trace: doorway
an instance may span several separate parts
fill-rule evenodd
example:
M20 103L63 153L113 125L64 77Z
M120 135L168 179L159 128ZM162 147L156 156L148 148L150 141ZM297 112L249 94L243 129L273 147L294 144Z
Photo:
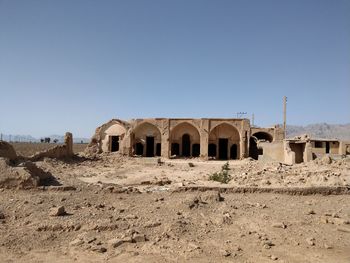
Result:
M157 143L156 146L156 156L161 156L161 143Z
M142 156L143 154L143 148L144 148L142 143L138 142L140 143L136 143L135 148L135 154L139 156Z
M237 152L237 144L233 144L230 149L230 159L236 160L238 155Z
M182 137L182 156L187 157L191 156L190 155L190 150L191 146L190 137L188 134L184 134Z
M179 144L177 143L172 143L171 146L171 155L174 156L179 156Z
M192 147L192 156L195 157L199 157L200 155L200 144L193 144Z
M290 147L291 149L295 154L295 163L300 163L304 162L304 153L306 144L304 143L290 143Z
M219 139L219 159L222 160L227 160L228 158L228 139L220 138Z
M146 139L146 157L154 157L154 137L152 136L147 136Z
M327 155L330 151L330 143L328 142L326 142L326 153Z
M211 157L216 158L216 144L210 143L208 146L208 157Z
M114 152L119 151L119 136L112 136L110 137L111 143L111 152Z

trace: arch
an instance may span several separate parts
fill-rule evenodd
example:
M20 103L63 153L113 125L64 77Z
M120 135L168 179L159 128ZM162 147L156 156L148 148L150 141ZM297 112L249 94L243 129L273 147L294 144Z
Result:
M127 129L125 125L127 125L121 121L114 119L103 125L100 128L99 134L101 142L101 150L104 152L110 152L119 151L122 142L125 136Z
M186 157L192 157L197 156L198 146L196 145L200 145L200 135L198 129L193 125L187 122L182 122L178 124L171 130L169 139L171 146L171 155L181 156Z
M141 143L143 147L142 156L150 157L154 157L159 151L161 146L156 146L161 143L161 133L159 129L154 125L148 122L142 122L133 129L132 135L133 141L132 146L133 144L134 153L137 154L137 150L140 149L140 145Z
M263 140L271 142L273 141L273 136L270 134L266 132L260 131L259 132L255 132L255 133L251 135L255 137L259 140Z
M252 134L249 141L249 156L256 160L258 160L258 156L263 154L263 150L258 148L257 146L257 142L260 140L264 140L268 142L272 142L273 140L273 136L266 132L260 131Z
M209 157L214 151L214 147L210 145L215 145L215 158L224 160L229 159L237 159L239 155L239 150L237 146L236 147L236 151L234 154L230 154L231 149L235 150L231 145L240 145L240 134L237 128L230 124L224 122L215 126L211 131L209 135L209 147L211 147L212 149L209 148Z

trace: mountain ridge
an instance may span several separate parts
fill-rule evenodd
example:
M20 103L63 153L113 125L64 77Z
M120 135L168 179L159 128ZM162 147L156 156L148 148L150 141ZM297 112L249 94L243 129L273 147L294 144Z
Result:
M313 123L315 124L304 125L306 126L298 125L287 125L287 138L292 138L303 134L307 134L314 138L336 139L350 141L350 123L344 124ZM6 141L25 142L40 142L41 138L37 138L30 135L22 135L2 134L2 139ZM60 144L64 141L64 135L51 135L45 137L50 137L52 142L56 138ZM90 140L90 138L79 137L75 138L73 135L73 139L75 143L79 143L82 141L87 144Z

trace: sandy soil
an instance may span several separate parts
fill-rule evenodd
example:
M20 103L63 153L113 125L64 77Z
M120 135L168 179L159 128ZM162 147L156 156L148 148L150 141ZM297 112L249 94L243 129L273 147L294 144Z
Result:
M0 262L230 262L350 262L350 197L349 193L350 165L349 160L342 160L327 164L316 162L291 166L277 164L265 164L248 160L230 162L230 173L234 179L228 184L208 181L208 174L218 171L225 162L192 160L166 160L160 166L155 158L126 158L115 155L102 155L99 159L65 162L48 159L35 163L57 179L59 186L47 186L29 190L0 189L0 223ZM259 193L259 189L277 189L316 189L300 195L293 194ZM347 194L333 195L322 195L316 190L320 187L348 189ZM67 214L61 216L51 216L52 210L63 205ZM256 189L248 193L233 193L227 190L241 188ZM222 193L215 191L209 189L222 189Z

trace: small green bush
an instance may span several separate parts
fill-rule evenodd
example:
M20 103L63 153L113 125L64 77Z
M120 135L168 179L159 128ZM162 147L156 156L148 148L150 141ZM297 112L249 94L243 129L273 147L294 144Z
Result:
M209 180L216 181L218 182L227 184L228 182L232 180L232 178L230 174L229 173L230 167L229 169L229 164L227 161L222 167L220 172L216 172L210 175L209 176Z

